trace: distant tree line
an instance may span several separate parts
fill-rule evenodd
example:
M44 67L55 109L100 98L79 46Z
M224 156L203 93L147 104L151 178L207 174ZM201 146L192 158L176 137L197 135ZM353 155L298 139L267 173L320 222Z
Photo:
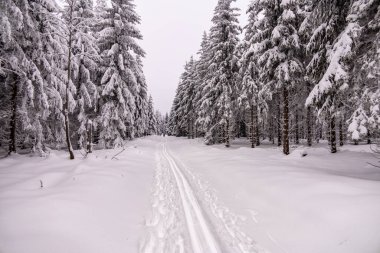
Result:
M372 138L379 137L380 113L380 0L274 0L252 1L247 10L249 18L248 24L242 30L239 26L238 10L232 6L234 0L218 0L212 20L213 24L209 32L204 34L200 49L196 58L192 58L187 62L179 83L169 119L168 130L171 135L194 137L204 137L206 144L224 143L229 147L231 138L246 136L250 138L252 148L259 145L264 138L283 148L283 154L289 154L291 143L299 144L303 138L309 147L322 139L328 139L332 153L337 153L337 145L343 145L348 137L356 144L362 140L370 143ZM243 40L239 37L243 31Z

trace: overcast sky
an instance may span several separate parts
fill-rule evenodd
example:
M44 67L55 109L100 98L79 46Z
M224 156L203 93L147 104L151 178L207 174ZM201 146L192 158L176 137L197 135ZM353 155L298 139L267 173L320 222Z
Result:
M149 90L153 97L156 109L163 113L170 112L171 107L180 76L183 71L184 64L189 58L199 50L203 31L208 31L211 25L211 20L217 0L134 0L137 7L137 11L143 20L139 28L143 34L144 38L141 45L147 53L144 63L144 68ZM249 3L252 0L239 0L234 4L240 9L242 24L245 25L246 19L245 12Z

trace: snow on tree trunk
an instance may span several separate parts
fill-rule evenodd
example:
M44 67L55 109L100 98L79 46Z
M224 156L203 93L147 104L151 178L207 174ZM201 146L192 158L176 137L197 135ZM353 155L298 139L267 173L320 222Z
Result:
M9 145L9 149L8 154L11 155L12 153L16 153L16 130L17 110L17 100L18 90L17 83L17 79L13 80L12 88L11 107L11 113L10 128Z
M69 89L71 78L71 71L72 42L72 33L70 29L69 33L68 44L68 64L67 75L66 96L66 100L64 109L65 123L65 130L67 146L70 157L69 156L70 160L76 159L75 158L70 138L71 134L70 130L69 111L69 99L70 101L69 93ZM70 18L71 20L72 18L72 12L73 10L71 5Z
M227 117L226 122L225 137L225 145L228 149L230 146L230 121Z
M87 146L86 148L88 153L92 153L93 151L93 122L90 120L88 120L87 125L86 134L86 138Z

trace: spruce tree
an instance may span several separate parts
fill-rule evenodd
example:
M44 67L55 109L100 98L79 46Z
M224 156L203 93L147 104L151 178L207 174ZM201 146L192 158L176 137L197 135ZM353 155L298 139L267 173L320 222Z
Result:
M333 46L334 42L346 25L346 19L349 6L349 2L341 0L335 1L314 1L314 7L312 12L308 19L308 21L313 32L307 45L307 53L312 57L306 69L310 80L314 83L313 88L306 102L306 106L314 105L318 108L320 116L322 113L329 122L329 130L331 149L331 153L337 153L336 140L336 119L340 110L339 102L339 86L345 82L344 72L340 64L340 57L334 53L341 53L337 46L332 50L328 49Z
M351 139L356 144L361 140L366 139L368 144L372 143L371 138L379 133L380 117L380 88L378 84L380 77L380 8L380 3L365 7L363 13L359 15L362 32L357 40L356 53L351 62L354 66L352 71L353 75L350 76L350 82L352 85L352 95L348 101L354 110L350 116L348 122L348 131ZM357 2L356 7L363 7L359 6Z
M201 109L205 115L203 121L205 122L207 130L205 142L211 144L221 141L225 143L226 147L230 147L231 131L233 123L233 94L235 93L236 85L233 72L234 63L237 61L234 54L239 40L238 36L240 32L240 28L238 24L237 13L238 9L231 6L233 0L220 0L217 4L212 21L213 25L210 31L208 64L209 64L208 74L205 79L205 83L203 89L203 93Z
M135 135L138 137L144 136L148 130L148 124L149 120L148 115L148 98L149 100L148 94L147 85L144 73L143 72L143 66L142 62L141 57L137 56L136 61L134 72L135 74L138 87L137 86L136 100L135 98L136 106L135 116L134 123L135 121L134 129Z
M147 113L148 117L148 135L154 135L158 133L157 128L157 123L156 114L155 116L153 101L152 96L149 96L148 105L148 111L147 109L148 115Z
M96 43L93 32L93 26L95 19L95 14L93 8L92 0L72 0L74 1L69 1L65 11L66 22L68 23L68 27L72 29L72 80L76 88L76 94L75 98L77 106L74 112L75 122L77 124L78 144L78 148L87 148L87 152L89 152L88 148L91 147L92 140L89 138L88 133L91 132L94 127L92 123L96 116L96 104L99 97L97 87L94 82L95 80L98 63L100 60ZM72 15L71 24L69 16L72 10Z
M193 100L195 115L195 134L198 138L198 135L203 135L206 131L206 126L205 121L207 112L204 110L202 110L202 105L203 101L202 99L204 95L203 92L203 88L208 74L208 70L209 66L208 63L209 53L208 49L209 45L209 36L205 31L203 34L200 50L198 52L199 59L198 59L195 67L194 86L194 102Z
M107 9L103 20L99 23L100 28L98 44L101 52L103 68L103 75L101 81L101 90L100 115L97 120L100 128L100 138L104 143L106 147L110 148L123 145L123 141L128 137L133 136L136 105L135 101L138 90L137 78L133 70L137 68L136 55L140 56L144 56L144 52L138 44L138 40L142 39L142 35L136 26L140 23L140 18L135 11L135 6L132 0L125 0L119 1L111 1L112 7Z
M1 41L2 46L0 54L2 73L5 77L5 82L10 89L10 101L11 105L10 124L9 153L16 152L16 140L19 139L22 143L31 145L33 150L44 153L44 142L47 137L44 131L48 134L52 131L47 119L54 107L54 102L61 99L58 90L62 81L62 72L60 62L57 58L62 58L64 47L61 42L62 32L62 24L57 15L58 8L54 1L39 1L29 2L3 1L1 11L2 32ZM17 128L22 129L23 134L17 138Z
M298 34L299 17L298 13L299 5L294 1L283 1L281 2L273 0L253 3L251 7L255 14L263 13L264 17L258 24L260 31L256 36L260 55L257 62L260 69L261 74L260 78L263 83L263 88L273 94L276 94L276 99L282 98L282 130L278 129L278 132L282 131L282 136L283 152L286 156L290 153L289 144L289 125L290 113L289 109L290 95L290 90L301 82L301 75L303 68L300 59L300 42Z

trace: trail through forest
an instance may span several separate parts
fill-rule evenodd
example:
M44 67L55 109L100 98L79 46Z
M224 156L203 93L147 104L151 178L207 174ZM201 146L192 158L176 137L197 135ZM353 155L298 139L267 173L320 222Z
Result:
M196 186L191 183L202 182L186 168L181 160L174 157L168 149L167 142L163 142L158 148L156 156L156 169L155 190L153 194L152 213L146 224L148 228L149 232L142 242L142 247L140 251L143 253L157 253L161 252L170 253L182 253L186 252L199 253L225 253L229 252L234 253L265 252L255 245L254 241L241 231L236 223L236 219L231 218L232 214L229 212L227 207L218 206L217 198L212 196L211 190L206 190L206 199L202 200L208 203L204 207L199 199L203 196L197 196L197 190L192 189ZM202 185L197 185L202 189ZM188 180L190 177L192 181Z
M348 145L339 149L337 154L331 156L327 143L321 143L310 148L301 145L292 147L290 156L278 155L280 148L267 142L254 149L249 148L249 139L236 139L231 142L231 148L227 149L223 145L205 146L202 139L190 140L183 138L153 136L128 142L124 149L95 150L85 158L69 161L65 151L52 151L48 157L15 155L2 160L0 166L0 252L13 253L28 252L51 253L51 248L56 253L102 253L106 252L121 253L297 253L378 253L380 248L379 236L380 230L380 171L367 163L377 163L369 145ZM80 157L80 153L76 151L75 156Z

